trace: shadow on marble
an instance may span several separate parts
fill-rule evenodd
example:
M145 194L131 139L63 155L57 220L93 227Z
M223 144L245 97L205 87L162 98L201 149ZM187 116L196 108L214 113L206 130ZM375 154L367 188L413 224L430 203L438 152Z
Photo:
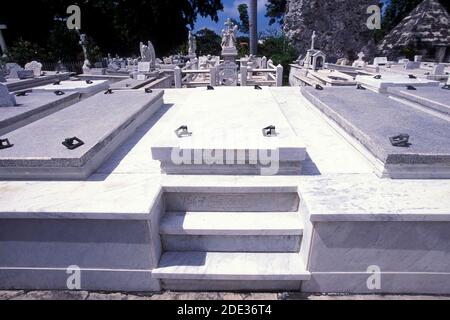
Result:
M148 120L141 126L137 128L136 132L131 136L129 140L124 143L101 165L99 169L86 180L88 181L94 181L92 182L104 181L111 175L121 162L129 153L139 142L164 116L175 104L168 104L164 103L160 109Z

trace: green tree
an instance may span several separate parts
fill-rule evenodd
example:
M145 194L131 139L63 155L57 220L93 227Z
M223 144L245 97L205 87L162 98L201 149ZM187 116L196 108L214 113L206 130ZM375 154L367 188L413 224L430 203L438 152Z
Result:
M249 32L249 20L248 5L246 4L241 4L238 6L239 18L240 18L239 31L245 34L248 34Z
M271 25L276 23L283 24L283 22L284 16L286 12L287 0L269 0L267 4L266 5L266 14L265 16L270 18L269 23Z
M296 60L298 55L294 47L290 45L288 39L283 36L278 35L270 36L263 40L262 44L259 45L258 51L260 56L265 56L269 59L272 59L275 65L281 64L284 69L284 83L287 84L289 75L290 65L294 60Z
M48 53L45 49L41 47L37 44L21 38L14 42L8 49L8 55L6 61L9 62L13 62L17 63L22 66L29 62L33 60L46 61L49 59Z
M205 55L209 54L214 55L220 55L222 50L221 45L221 37L216 33L212 30L205 28L200 30L195 34L197 42L197 53L200 57L200 55Z
M131 55L139 53L139 42L151 40L154 44L158 55L165 55L186 41L189 27L192 28L198 16L209 17L214 21L218 21L217 11L224 9L220 0L142 0L138 1L124 0L15 0L2 3L0 13L0 22L8 25L8 29L5 33L7 43L12 43L14 39L22 38L40 46L51 52L48 41L50 31L54 29L57 24L68 17L66 10L69 5L75 4L81 7L81 31L94 38L104 55L108 53L124 55ZM71 55L70 51L64 54ZM68 34L66 39L71 38Z

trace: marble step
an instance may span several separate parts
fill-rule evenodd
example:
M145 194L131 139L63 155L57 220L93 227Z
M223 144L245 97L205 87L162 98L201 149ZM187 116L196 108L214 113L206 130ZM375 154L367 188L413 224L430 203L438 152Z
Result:
M161 221L160 230L162 244L164 251L204 251L227 252L299 252L303 230L303 226L299 213L287 212L170 212L165 214Z
M299 214L295 212L167 212L162 219L159 232L163 235L202 235L225 236L301 236L303 233L303 224Z
M164 251L203 251L226 252L299 252L302 239L302 237L290 235L284 236L269 235L255 236L246 236L224 235L220 236L208 235L161 235L162 247Z
M164 197L166 211L170 212L179 211L177 212L192 211L217 212L297 212L300 200L297 192L285 192L229 193L223 192L219 193L197 192L193 191L191 192L165 192Z
M240 253L198 252L179 252L171 251L163 254L159 263L159 267L152 271L152 277L157 279L168 280L200 280L247 281L301 281L310 279L310 273L305 270L305 265L300 255L296 253Z

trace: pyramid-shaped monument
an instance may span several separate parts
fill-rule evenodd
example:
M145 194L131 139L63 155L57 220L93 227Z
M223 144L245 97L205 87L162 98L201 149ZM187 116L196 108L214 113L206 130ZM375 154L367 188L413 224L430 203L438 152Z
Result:
M409 52L409 53L420 54L430 59L434 59L438 62L450 62L450 16L446 9L436 0L424 0L388 34L380 44L378 48L382 54L394 59Z

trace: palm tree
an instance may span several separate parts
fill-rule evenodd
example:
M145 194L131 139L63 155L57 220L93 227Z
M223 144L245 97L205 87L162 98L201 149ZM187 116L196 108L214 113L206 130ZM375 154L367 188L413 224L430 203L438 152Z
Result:
M250 53L254 55L258 54L257 53L257 47L258 43L257 34L257 0L250 0L250 7L249 5L250 11L249 27L250 29Z

